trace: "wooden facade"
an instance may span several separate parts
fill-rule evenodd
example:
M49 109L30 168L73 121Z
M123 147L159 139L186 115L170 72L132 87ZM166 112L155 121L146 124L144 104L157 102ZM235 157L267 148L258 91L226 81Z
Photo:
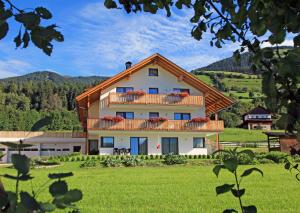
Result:
M154 94L134 95L130 95L118 93L110 93L108 97L108 104L126 104L147 105L160 105L189 106L203 106L203 97L201 96L192 96L190 95L186 97L172 96L174 95L164 94Z
M137 131L141 130L146 131L182 131L189 132L187 131L208 132L220 132L224 130L224 125L223 121L217 120L212 120L205 123L197 123L191 122L187 120L168 120L163 122L155 123L150 122L146 119L125 119L119 122L108 121L101 119L88 119L88 130L114 130L133 131Z

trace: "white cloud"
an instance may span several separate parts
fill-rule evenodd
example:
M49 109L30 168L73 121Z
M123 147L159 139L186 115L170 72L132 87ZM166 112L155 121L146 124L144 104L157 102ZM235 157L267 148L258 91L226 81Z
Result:
M206 65L220 58L219 55L225 55L231 50L230 46L222 49L211 48L209 45L209 38L205 35L203 40L199 42L192 38L190 32L193 26L188 22L192 14L186 13L180 15L173 13L171 17L167 18L165 14L158 14L154 15L142 13L142 14L127 14L122 10L109 10L103 7L103 3L91 3L80 11L77 17L70 22L67 27L76 26L76 30L80 30L80 38L65 45L68 53L73 55L73 57L79 59L73 61L80 69L89 70L98 65L100 71L96 74L107 74L100 72L104 70L114 74L124 68L123 63L129 60L135 63L157 52L158 52L171 59L180 66L188 70Z
M279 44L279 46L294 46L294 43L292 39L288 39L283 42L284 43ZM265 42L262 44L262 48L269 47L271 47L275 45L271 45L269 42Z
M0 60L0 78L4 78L16 76L24 74L27 71L31 68L32 68L31 64L27 63L27 62L15 59L6 59L8 60L3 59L5 60Z

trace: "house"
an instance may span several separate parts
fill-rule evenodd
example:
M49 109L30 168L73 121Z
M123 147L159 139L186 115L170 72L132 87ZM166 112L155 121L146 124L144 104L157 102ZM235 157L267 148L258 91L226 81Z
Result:
M21 152L25 155L29 157L40 157L47 156L66 155L75 152L81 152L85 153L85 144L86 138L85 133L81 132L38 132L16 131L0 131L0 143L5 142L20 143L21 140L25 144L29 144L33 146L24 148ZM17 150L9 148L1 144L0 145L0 152L6 155L0 161L1 163L11 162L11 155L18 152Z
M103 155L121 153L129 153L133 155L156 155L172 153L194 155L207 154L213 150L216 144L207 140L207 136L220 133L224 130L223 121L219 120L217 115L219 111L232 105L233 101L214 88L208 85L159 54L155 54L132 66L128 61L125 70L76 97L78 114L83 127L87 134L86 149L88 154L99 154ZM208 119L213 114L214 120Z
M259 106L251 110L243 115L243 122L241 126L246 129L256 129L271 130L272 124L272 116L271 112L263 107Z

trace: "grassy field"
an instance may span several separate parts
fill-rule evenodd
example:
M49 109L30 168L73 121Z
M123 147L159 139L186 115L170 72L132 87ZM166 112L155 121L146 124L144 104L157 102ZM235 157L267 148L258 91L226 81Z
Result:
M232 176L227 173L221 172L219 179L212 173L213 166L186 166L145 167L127 168L101 168L85 169L79 168L79 163L66 163L63 165L55 168L45 169L34 169L31 173L35 178L32 183L34 188L35 187L44 183L48 173L72 171L76 176L68 178L69 188L78 188L82 190L84 196L82 201L78 205L83 212L95 213L102 212L201 212L220 213L226 208L238 208L238 202L231 194L227 194L216 196L215 187L227 183L232 183ZM257 166L264 171L264 178L256 173L244 179L241 185L247 189L243 199L245 205L255 204L258 208L258 212L287 213L299 212L299 204L298 199L300 196L299 182L288 172L284 170L283 165L268 164ZM13 189L15 184L11 180L3 179L6 189ZM6 168L0 168L0 174L9 173L14 175L14 170ZM21 188L31 191L31 183L21 183ZM39 196L40 200L45 200L49 199L47 190Z
M221 142L257 142L266 141L267 139L267 137L264 133L263 135L263 130L251 130L236 128L225 128L224 132L220 134L220 136L219 138ZM212 139L210 140L215 140L215 136L212 136L208 138Z
M243 87L247 87L248 89L248 91L254 90L258 90L261 91L262 85L261 86L262 80L260 79L247 79L229 78L225 78L221 80L226 86L230 88L234 86L239 88L242 89Z
M196 77L206 83L210 85L213 85L213 83L210 77L206 75L197 75Z

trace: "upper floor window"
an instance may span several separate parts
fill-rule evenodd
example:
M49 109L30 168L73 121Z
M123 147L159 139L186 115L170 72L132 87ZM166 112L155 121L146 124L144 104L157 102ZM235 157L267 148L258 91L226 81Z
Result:
M194 137L193 140L193 148L205 148L205 138L201 137Z
M189 89L181 88L175 88L174 87L173 92L180 93L186 93L190 94L190 90Z
M149 112L149 118L158 118L159 116L159 112Z
M116 116L120 116L124 118L125 119L134 119L134 112L116 112Z
M149 76L158 76L158 69L156 68L149 68Z
M158 94L159 92L158 88L149 88L149 94Z
M117 93L125 93L129 91L133 91L135 89L132 87L117 87L116 90Z
M174 120L190 120L191 118L191 114L189 113L174 113Z

